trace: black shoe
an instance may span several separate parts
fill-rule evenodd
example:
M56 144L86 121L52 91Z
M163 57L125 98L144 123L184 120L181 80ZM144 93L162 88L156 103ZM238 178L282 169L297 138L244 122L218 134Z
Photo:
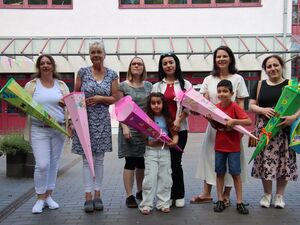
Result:
M84 205L84 209L86 213L92 213L94 210L94 204L93 200L88 200L86 201L85 201Z
M93 200L94 204L94 209L98 211L102 211L103 209L103 203L101 198L98 198Z
M142 191L140 191L136 193L136 199L141 200L143 200Z
M244 203L238 203L240 204L236 204L236 207L237 211L241 214L245 214L243 215L249 214L249 211Z
M128 208L137 208L138 206L138 205L134 196L133 195L129 196L126 200L126 204Z
M226 207L223 201L218 201L217 200L216 205L214 208L214 212L222 212Z

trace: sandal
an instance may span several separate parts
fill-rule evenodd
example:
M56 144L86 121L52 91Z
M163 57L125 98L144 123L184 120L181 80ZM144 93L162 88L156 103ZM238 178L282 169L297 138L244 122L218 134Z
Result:
M149 215L151 211L150 207L145 206L141 208L140 211L143 215Z
M193 198L190 200L190 204L198 204L207 203L211 203L213 199L209 197L203 197L198 195L198 196L191 197Z
M169 213L171 211L170 208L166 208L165 207L161 208L161 211L164 213Z

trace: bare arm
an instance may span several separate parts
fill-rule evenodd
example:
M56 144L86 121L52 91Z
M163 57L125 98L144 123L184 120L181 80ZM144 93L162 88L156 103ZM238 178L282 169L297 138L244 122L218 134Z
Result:
M92 97L86 99L86 102L88 106L93 106L97 104L103 104L110 105L114 103L118 98L118 80L116 79L112 81L111 90L111 96L104 96L96 95Z
M267 116L265 117L270 118L274 116L275 116L275 112L273 108L267 108L261 107L257 105L257 101L252 99L251 99L249 103L250 112L251 111L255 113L255 114Z
M244 105L245 99L243 98L236 98L236 103L243 109L244 109Z

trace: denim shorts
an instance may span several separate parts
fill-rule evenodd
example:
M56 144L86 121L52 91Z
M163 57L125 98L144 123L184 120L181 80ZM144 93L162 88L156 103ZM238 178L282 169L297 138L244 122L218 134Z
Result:
M228 158L229 172L232 175L238 175L241 173L240 158L240 152L220 152L216 151L215 154L215 172L218 174L225 174L227 171L227 160Z

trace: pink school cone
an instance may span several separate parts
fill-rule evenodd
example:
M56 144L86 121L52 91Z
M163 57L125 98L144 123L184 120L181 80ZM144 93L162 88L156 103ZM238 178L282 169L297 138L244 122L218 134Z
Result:
M224 125L225 125L227 120L232 118L228 116L228 115L218 108L211 102L204 97L198 92L192 88L184 92L182 90L181 92L177 94L176 99L181 102L182 105L187 108L191 110L199 113L204 116L208 115L209 113L212 117L212 119ZM241 125L237 125L232 128L238 131L240 131L239 132L257 139L257 138Z
M147 136L150 136L156 139L158 139L165 143L170 143L171 139L166 133L162 131L158 125L135 103L130 96L126 96L121 99L115 104L115 113L118 121L131 127L135 129L143 134ZM181 152L183 150L178 146L174 147Z
M68 110L72 121L80 142L84 151L84 153L87 159L92 176L95 177L94 165L93 160L91 146L89 130L87 114L85 100L85 96L83 92L73 92L63 98L64 101Z

